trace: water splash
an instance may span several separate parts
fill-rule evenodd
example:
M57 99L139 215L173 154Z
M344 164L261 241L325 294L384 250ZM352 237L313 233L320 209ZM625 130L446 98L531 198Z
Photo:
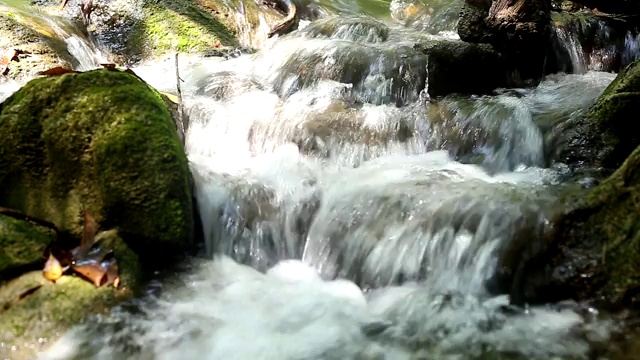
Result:
M44 41L48 42L61 57L65 58L65 54L71 55L68 60L75 70L84 71L96 68L101 63L107 62L104 55L101 51L98 46L87 34L83 26L61 17L52 16L45 14L40 11L27 7L23 4L17 4L13 3L7 4L0 2L0 11L10 12L15 16L17 21L31 28L40 34ZM64 49L59 49L55 47L59 42L64 44Z
M335 359L387 358L405 360L420 358L437 359L471 359L504 355L514 359L583 358L587 354L590 342L605 340L610 325L591 321L588 317L567 309L538 308L525 312L511 311L504 297L487 300L456 294L444 294L413 284L377 290L365 295L354 284L344 280L324 282L306 265L293 261L282 263L263 274L223 257L203 265L185 280L185 285L175 289L148 304L134 304L135 313L119 310L110 317L99 317L67 334L46 353L40 356L40 360L138 358L166 359L185 358L216 359ZM95 333L100 336L86 336Z

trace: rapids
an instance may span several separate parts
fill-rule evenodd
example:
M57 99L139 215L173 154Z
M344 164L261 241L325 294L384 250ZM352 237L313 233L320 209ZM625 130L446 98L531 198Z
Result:
M563 122L587 109L616 75L590 69L571 34L559 33L576 73L550 75L536 88L502 89L486 96L452 96L430 100L425 88L426 57L408 50L407 44L437 37L454 38L456 1L419 13L429 2L362 0L324 3L326 15L283 38L266 40L260 52L219 58L180 56L183 101L189 120L185 138L204 235L203 258L193 260L184 274L151 283L147 294L68 332L40 357L44 359L552 359L586 359L617 329L607 317L573 303L521 309L509 306L509 298L489 288L499 257L509 243L535 238L545 228L557 191L568 178L566 166L551 161ZM159 91L175 93L175 66L172 58L141 65L133 70ZM6 83L0 86L0 101L18 88L19 84ZM638 57L637 39L629 34L627 51Z

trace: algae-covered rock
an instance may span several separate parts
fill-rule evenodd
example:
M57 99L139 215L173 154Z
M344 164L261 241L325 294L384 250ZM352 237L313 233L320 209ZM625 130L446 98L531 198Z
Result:
M106 47L111 54L115 55L118 62L135 62L172 52L200 52L222 46L237 46L238 43L231 28L230 19L212 9L199 5L199 3L217 7L222 5L214 1L168 0L164 1L144 0L124 1L94 0L90 17L89 31L93 34L101 45ZM68 16L82 17L81 12L72 6L66 11Z
M513 301L520 303L529 302L544 302L570 298L581 300L592 300L607 305L638 304L640 291L640 147L638 147L618 170L600 185L590 191L582 191L561 199L559 206L570 204L567 210L554 219L551 230L540 243L530 245L530 253L521 258L521 264L516 274L511 292Z
M91 72L35 79L0 105L0 205L19 210L31 216L52 222L62 231L79 237L82 226L80 215L85 207L104 229L117 229L124 240L139 256L146 265L157 266L189 249L193 236L193 216L188 165L170 113L159 94L135 76L119 71L96 70Z
M624 69L606 89L593 106L583 117L579 117L566 124L567 133L559 153L559 160L575 167L582 167L601 168L604 173L610 173L623 163L625 159L640 143L640 126L635 117L640 111L640 61L636 61Z
M119 288L108 286L97 288L91 283L75 275L65 275L53 283L44 278L41 271L31 271L4 283L0 282L0 342L4 344L0 349L0 356L14 358L34 358L35 352L43 349L69 328L82 322L88 315L107 312L111 307L133 295L139 289L141 278L137 257L124 243L115 231L109 231L98 234L96 240L111 238L115 241L114 253L118 263L121 281Z
M0 215L0 282L11 277L14 274L34 266L38 266L43 263L43 256L46 248L55 238L55 232L51 229L36 225L24 220L17 219L4 215Z

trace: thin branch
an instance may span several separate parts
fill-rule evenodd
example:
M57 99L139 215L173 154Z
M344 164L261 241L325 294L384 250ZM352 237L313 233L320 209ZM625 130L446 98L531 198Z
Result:
M186 137L187 128L188 126L188 122L184 114L183 102L182 95L181 86L180 84L182 80L179 73L179 54L180 53L176 52L175 57L176 81L177 92L178 98L178 116L183 128L183 137Z
M19 220L26 220L51 229L57 233L58 231L56 225L48 221L36 218L29 215L23 213L17 210L3 207L0 207L0 214L12 217Z

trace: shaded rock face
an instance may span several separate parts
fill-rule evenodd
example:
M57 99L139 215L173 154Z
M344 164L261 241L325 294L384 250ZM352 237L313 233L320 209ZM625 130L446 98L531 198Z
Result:
M458 41L436 41L417 45L415 48L427 54L428 72L427 76L428 90L430 96L442 96L454 93L487 93L497 88L509 85L511 80L509 67L504 61L504 57L487 44L470 44Z
M507 63L514 64L523 80L533 79L537 80L542 76L548 41L551 31L550 20L551 0L467 0L461 11L458 26L458 34L463 41L490 44L507 56Z
M587 167L607 175L620 166L625 159L640 143L640 133L637 122L633 121L633 117L640 112L640 61L636 61L623 70L609 86L591 109L583 117L577 117L564 125L566 133L556 160L566 163L575 168Z
M23 220L19 220L5 215L0 215L0 281L8 279L25 270L41 267L44 261L45 248L54 240L56 236L55 232L42 226L35 225Z
M552 229L538 242L531 242L521 254L522 260L515 271L511 291L512 301L519 304L530 302L550 302L562 299L591 300L606 306L639 304L640 277L638 273L640 265L640 146L632 153L621 167L609 178L590 192L580 191L562 201L571 204L567 210L556 217L552 224Z
M188 165L170 113L159 94L135 76L119 71L96 70L91 72L36 79L30 82L0 105L0 205L18 210L28 215L54 223L62 233L67 233L79 238L82 225L80 217L83 208L89 210L103 229L117 229L124 240L141 258L144 264L155 269L192 246L194 225Z

